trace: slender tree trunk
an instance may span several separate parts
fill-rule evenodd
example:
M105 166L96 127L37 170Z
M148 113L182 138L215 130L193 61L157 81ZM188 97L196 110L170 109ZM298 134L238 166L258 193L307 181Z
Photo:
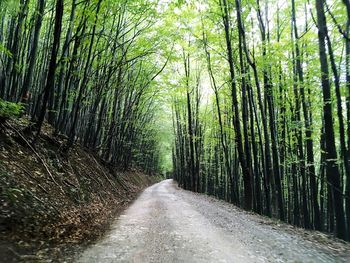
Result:
M102 0L99 0L97 3L95 17L94 24L92 30L92 34L91 38L87 57L86 62L84 69L83 79L82 79L80 87L79 86L78 96L76 100L76 107L73 107L72 122L72 123L69 134L69 141L67 147L67 149L71 147L74 141L76 133L76 128L78 119L78 115L81 107L81 102L86 83L87 83L88 73L90 66L94 42L98 16L99 13Z
M38 119L35 122L35 127L37 131L37 135L39 135L41 130L42 125L46 114L46 110L49 97L51 92L54 92L55 80L55 74L57 66L57 58L60 42L60 38L62 25L63 9L64 7L63 0L56 0L55 18L54 33L54 37L51 51L51 55L48 72L43 98L41 110L40 110Z
M332 192L334 200L334 204L336 221L336 233L339 238L346 239L346 231L345 222L342 193L340 191L340 177L339 168L337 164L337 154L335 142L333 120L331 96L331 89L329 79L328 61L326 51L326 45L327 27L323 0L316 0L316 5L318 29L319 53L321 68L321 76L323 96L323 107L325 126L326 145L327 157L326 163L327 178L332 187Z
M346 85L347 95L346 99L347 113L347 150L346 154L348 162L348 167L350 167L350 39L349 41L350 33L350 0L342 0L346 8L347 13L346 34L347 38L344 38L345 44L345 55L346 77ZM350 240L350 197L350 174L349 171L346 175L346 188L345 193L348 198L346 200L346 206L347 226L348 234L347 239Z
M239 161L240 162L243 174L244 190L244 207L248 210L252 210L252 189L251 180L252 176L246 161L247 159L244 153L243 142L243 138L241 132L238 103L236 83L235 80L235 71L234 66L232 49L230 31L230 24L228 6L226 0L221 0L220 2L221 6L225 33L227 51L227 55L229 64L230 72L231 92L233 107L233 114L234 112L233 122L235 133L235 140L237 148Z
M28 66L28 70L25 77L22 88L20 101L25 104L27 104L30 96L29 92L31 88L36 59L37 57L38 42L40 34L40 31L42 23L43 15L45 7L45 0L38 0L37 9L38 10L36 16L34 33L32 47L30 53L30 57Z

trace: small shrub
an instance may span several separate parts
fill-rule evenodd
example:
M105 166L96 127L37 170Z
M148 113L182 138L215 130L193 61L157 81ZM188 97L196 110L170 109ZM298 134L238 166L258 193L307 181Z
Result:
M23 111L23 106L21 105L23 104L10 102L0 99L0 122L3 122L7 120L7 119L16 118L20 116Z

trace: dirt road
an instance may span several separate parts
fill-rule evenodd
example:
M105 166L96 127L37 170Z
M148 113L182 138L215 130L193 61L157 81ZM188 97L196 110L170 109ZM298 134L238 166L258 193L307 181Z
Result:
M278 224L271 220L245 212L227 203L202 195L193 193L179 189L172 180L165 180L146 189L134 203L117 219L112 228L105 238L93 245L82 253L77 261L82 263L89 262L98 262L102 263L113 262L250 262L350 262L350 246L335 240L329 240L324 234L300 230L284 224ZM316 241L314 236L322 240Z

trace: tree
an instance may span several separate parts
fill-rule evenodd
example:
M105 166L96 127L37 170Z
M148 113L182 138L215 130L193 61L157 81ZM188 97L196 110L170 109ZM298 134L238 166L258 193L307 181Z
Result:
M337 163L337 153L335 143L335 139L333 121L333 117L331 95L331 91L329 79L328 61L326 51L326 45L327 27L323 0L316 0L316 5L318 29L319 55L321 70L321 80L323 96L323 108L325 128L326 154L326 166L327 180L332 184L332 193L334 200L335 198L334 204L336 220L336 232L338 237L345 239L346 237L346 232L344 212L340 183L340 175Z
M41 109L35 122L35 126L38 136L45 118L47 106L50 94L54 92L55 82L55 76L57 65L57 59L60 43L61 30L62 26L63 9L64 7L63 0L57 0L55 8L55 18L54 31L53 33L54 37L52 46L51 50L51 54L45 87L44 88L44 93L43 98L41 104Z

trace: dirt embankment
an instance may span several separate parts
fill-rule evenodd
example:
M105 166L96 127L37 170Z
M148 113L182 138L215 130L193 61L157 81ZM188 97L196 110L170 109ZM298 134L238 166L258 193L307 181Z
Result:
M147 176L135 170L127 172L120 172L112 167L106 167L100 159L93 152L76 145L67 153L63 153L62 148L66 142L66 138L62 136L54 136L50 126L45 125L41 136L32 144L33 135L24 135L23 130L28 124L23 121L10 121L0 127L0 253L1 257L0 261L13 262L44 258L46 254L62 254L62 244L80 244L95 239L106 229L111 218L136 196L142 189L156 181L157 177Z

